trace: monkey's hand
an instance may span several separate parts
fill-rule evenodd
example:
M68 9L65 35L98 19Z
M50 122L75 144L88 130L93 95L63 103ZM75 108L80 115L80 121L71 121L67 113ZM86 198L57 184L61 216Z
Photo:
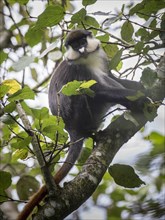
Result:
M156 115L157 104L155 103L149 98L145 96L141 96L143 97L140 97L136 100L129 101L127 104L128 104L127 108L131 110L133 114L134 113L136 114L140 115L138 114L143 114L147 119L148 120L150 121L153 115L157 116Z

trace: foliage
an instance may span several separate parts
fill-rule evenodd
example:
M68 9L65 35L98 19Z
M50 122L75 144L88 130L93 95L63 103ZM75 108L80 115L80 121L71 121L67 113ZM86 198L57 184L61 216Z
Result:
M109 172L110 174L113 178L117 184L127 188L132 188L139 187L143 184L145 184L134 171L134 169L130 166L122 164L115 164L109 167Z
M165 40L165 17L162 10L164 7L164 1L151 0L151 1L144 0L136 4L123 4L120 10L106 13L101 11L90 13L89 6L98 2L95 0L82 0L82 8L75 12L74 4L69 1L45 1L43 12L37 16L33 14L34 3L26 0L22 1L6 0L3 3L3 14L1 10L0 16L3 22L3 30L12 36L9 40L4 34L4 42L0 43L0 57L2 80L0 87L0 97L1 101L0 114L2 117L2 123L0 124L2 131L2 138L0 142L1 160L0 183L0 200L2 203L11 199L7 194L6 189L16 188L20 199L28 199L30 189L36 192L39 184L35 177L41 175L36 159L32 145L32 137L23 124L16 104L20 102L23 109L30 122L32 132L37 136L40 147L44 155L46 162L52 173L55 171L68 146L68 134L64 131L65 124L59 116L52 116L42 102L39 96L44 97L44 93L47 93L48 84L54 65L53 61L55 61L57 66L61 59L61 55L52 52L59 52L65 53L65 49L63 45L64 39L69 29L80 28L85 28L91 30L96 37L100 40L103 48L110 60L109 66L112 71L120 77L133 77L141 71L142 75L141 79L146 88L152 88L157 83L157 74L153 69L157 67L160 57L158 50L164 48ZM106 194L111 200L110 204L106 207L107 215L110 219L121 218L123 211L127 214L126 220L141 212L141 217L150 215L150 210L154 210L155 217L162 217L162 200L155 200L154 196L147 194L151 190L149 185L142 187L138 190L126 189L125 190L111 182L111 178L106 174L102 182L92 197L96 205L99 204L99 195ZM155 187L155 194L161 195L163 188L162 158L164 138L161 134L154 132L144 139L149 139L152 143L153 147L148 156L151 159L140 158L136 165L136 170L140 169L140 164L145 164L149 173L146 175L151 176L151 185ZM125 187L138 187L144 182L138 178L132 167L126 166L122 166L118 164L109 168L110 174L114 178L116 183ZM81 82L75 81L68 84L61 91L67 95L79 95L86 94L94 97L91 87L95 82L92 80L87 82ZM157 174L154 178L150 170L158 157L162 161L158 163ZM125 176L126 180L121 183L122 169L126 172L132 172L129 176ZM136 64L125 65L125 62L132 57L136 57ZM107 194L107 188L112 184L113 192ZM17 184L12 182L12 177L19 177ZM20 186L25 185L23 194L20 193ZM102 15L105 19L101 22L97 18ZM29 167L28 160L32 160L33 166ZM86 154L89 154L89 148L87 143ZM37 107L36 100L41 103ZM112 34L115 27L116 33ZM123 201L121 206L118 201ZM83 157L87 158L84 152ZM53 56L48 56L51 52ZM79 161L84 161L81 157ZM142 206L147 203L146 207Z
M63 94L68 96L77 95L81 95L85 94L90 96L92 97L94 96L94 92L89 88L97 82L94 80L90 80L86 82L85 80L85 82L79 81L74 80L74 81L68 83L62 88L62 92Z

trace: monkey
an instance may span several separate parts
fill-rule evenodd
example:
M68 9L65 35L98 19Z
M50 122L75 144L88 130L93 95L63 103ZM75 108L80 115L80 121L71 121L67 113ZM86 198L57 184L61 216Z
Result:
M134 81L118 78L113 75L109 69L108 60L107 55L101 47L101 43L98 39L94 37L90 31L78 29L79 30L72 30L68 35L65 42L66 51L65 58L56 69L52 76L49 87L48 96L50 109L53 115L57 115L61 116L65 124L65 128L69 134L71 143L67 157L63 165L55 175L54 178L56 184L60 183L68 173L78 158L81 152L83 144L83 140L91 135L92 133L97 131L101 123L101 120L110 108L116 104L120 104L133 111L141 111L146 100L145 96L133 101L129 100L127 96L135 96L138 90L144 91L144 89L141 83ZM94 98L87 95L67 96L60 92L63 86L70 82L75 80L82 81L87 81L93 79L97 83L91 86L91 88L94 92ZM46 196L47 192L45 184L32 198L19 215L17 220L25 220L32 211L35 206Z

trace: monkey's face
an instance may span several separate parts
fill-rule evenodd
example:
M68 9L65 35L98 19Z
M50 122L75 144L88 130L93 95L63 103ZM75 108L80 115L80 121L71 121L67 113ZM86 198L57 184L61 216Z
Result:
M81 60L87 59L89 55L95 52L99 49L100 43L100 41L92 36L92 33L86 30L74 30L68 34L65 44L67 51L65 55L67 61L74 63L74 62L78 63Z

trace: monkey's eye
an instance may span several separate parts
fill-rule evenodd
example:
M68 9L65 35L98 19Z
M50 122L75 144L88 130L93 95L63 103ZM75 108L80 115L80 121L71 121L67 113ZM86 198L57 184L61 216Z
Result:
M81 46L86 46L87 42L86 38L82 38L80 42L80 46L83 47Z
M80 38L82 39L72 42L72 44L71 45L74 50L79 50L81 48L86 46L87 42L86 38Z

